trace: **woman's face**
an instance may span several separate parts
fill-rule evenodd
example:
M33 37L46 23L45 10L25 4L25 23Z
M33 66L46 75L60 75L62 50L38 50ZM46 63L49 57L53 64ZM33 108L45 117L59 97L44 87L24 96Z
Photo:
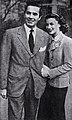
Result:
M46 29L50 36L51 35L55 37L58 33L60 31L59 26L60 28L60 25L56 19L54 18L50 18L46 19Z

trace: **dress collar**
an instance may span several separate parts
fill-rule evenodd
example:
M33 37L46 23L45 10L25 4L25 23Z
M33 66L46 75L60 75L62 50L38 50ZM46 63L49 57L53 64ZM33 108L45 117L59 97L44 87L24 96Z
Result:
M55 38L52 37L52 41L57 42L59 41L62 34L61 30Z

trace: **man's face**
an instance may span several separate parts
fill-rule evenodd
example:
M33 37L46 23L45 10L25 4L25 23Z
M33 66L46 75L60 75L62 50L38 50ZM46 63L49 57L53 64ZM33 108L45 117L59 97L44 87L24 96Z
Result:
M36 25L40 18L39 17L39 12L40 8L35 6L30 6L32 5L28 6L26 11L25 12L24 19L25 17L25 22L28 27L32 28Z
M60 25L59 25L58 21L54 18L50 18L46 19L46 26L47 32L51 35L57 36L56 35L58 34Z

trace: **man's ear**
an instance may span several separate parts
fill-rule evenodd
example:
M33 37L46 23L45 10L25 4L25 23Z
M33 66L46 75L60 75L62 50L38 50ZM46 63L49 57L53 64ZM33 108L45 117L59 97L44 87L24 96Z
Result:
M42 16L40 16L38 20L39 22L41 20Z

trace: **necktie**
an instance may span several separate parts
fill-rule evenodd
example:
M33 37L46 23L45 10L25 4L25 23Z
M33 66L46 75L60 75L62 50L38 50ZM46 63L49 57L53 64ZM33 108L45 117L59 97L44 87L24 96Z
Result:
M32 29L30 30L29 39L29 45L31 53L33 53L34 45L34 41L33 34L32 34L34 30Z

